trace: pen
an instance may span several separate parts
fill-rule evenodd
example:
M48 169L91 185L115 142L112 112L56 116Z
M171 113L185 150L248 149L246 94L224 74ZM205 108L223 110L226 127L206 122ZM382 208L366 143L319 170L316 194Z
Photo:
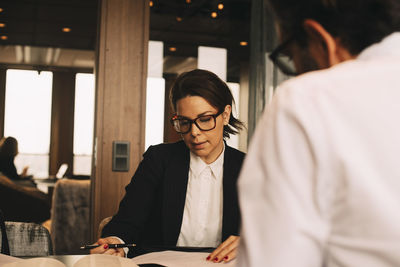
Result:
M108 246L108 248L119 248L132 247L136 246L136 244L107 244ZM80 249L84 250L85 249L92 249L98 247L102 245L105 245L106 244L101 244L101 245L97 244L98 245L85 245L80 247Z

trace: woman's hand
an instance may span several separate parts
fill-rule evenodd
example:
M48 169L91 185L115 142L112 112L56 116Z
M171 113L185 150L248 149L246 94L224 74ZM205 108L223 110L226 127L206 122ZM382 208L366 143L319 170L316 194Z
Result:
M29 177L28 176L27 174L29 167L27 166L26 165L23 169L21 175L20 173L20 177L25 178Z
M125 253L123 249L124 248L108 248L108 244L121 244L121 242L119 239L112 237L108 237L104 238L99 238L95 244L101 245L98 247L90 250L90 254L105 254L123 257L125 257Z
M237 249L239 244L240 237L231 235L228 239L227 239L210 254L207 258L207 260L212 261L217 263L222 261L224 262L228 262L235 258L236 258L237 253Z

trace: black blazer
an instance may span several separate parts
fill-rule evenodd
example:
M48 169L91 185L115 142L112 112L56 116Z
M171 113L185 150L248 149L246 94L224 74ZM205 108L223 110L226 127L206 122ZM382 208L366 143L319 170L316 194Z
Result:
M10 157L11 156L5 157L1 156L0 159L0 171L2 174L10 179L17 180L15 179L20 179L20 177L17 172L16 168L14 164L14 156Z
M183 216L186 194L190 160L190 152L185 143L181 141L176 143L152 146L144 153L143 158L130 182L126 187L126 194L120 203L118 212L103 229L102 236L118 236L127 243L135 243L141 246L175 246L179 237ZM226 145L224 154L223 183L223 208L222 241L232 235L238 235L240 217L236 183L245 154Z

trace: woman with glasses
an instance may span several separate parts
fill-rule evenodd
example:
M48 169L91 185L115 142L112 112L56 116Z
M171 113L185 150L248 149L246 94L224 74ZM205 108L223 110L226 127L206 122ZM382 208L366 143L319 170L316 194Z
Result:
M176 143L158 145L149 147L131 182L126 188L126 194L120 204L118 212L103 229L102 236L97 242L100 246L92 250L91 253L103 253L124 256L128 250L108 248L108 243L135 243L137 246L129 251L129 256L137 255L142 247L201 247L216 248L205 260L216 262L227 262L236 257L236 251L239 241L238 235L240 218L237 195L236 182L244 157L243 153L226 145L223 138L229 138L229 134L236 134L244 125L232 115L233 97L227 85L212 72L197 69L180 75L175 82L170 93L170 100L176 114L171 119L172 126L181 136L183 140Z

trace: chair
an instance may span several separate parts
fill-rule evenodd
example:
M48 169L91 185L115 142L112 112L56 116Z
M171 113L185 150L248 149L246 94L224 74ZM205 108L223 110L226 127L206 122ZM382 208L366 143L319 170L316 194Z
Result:
M10 222L6 221L5 226L6 234L8 238L9 250L11 256L20 257L27 257L48 256L53 254L52 244L50 236L48 230L39 224L22 222ZM2 233L0 231L0 235L3 237Z
M0 175L0 209L3 211L6 221L32 222L39 223L43 222L50 218L50 200L47 195L35 188L18 185L5 176Z
M82 244L90 243L89 213L90 195L90 180L61 179L56 184L54 189L51 213L51 224L50 229L55 255L73 254L80 254L83 252L79 249Z
M112 216L108 217L107 217L102 220L99 225L98 233L97 237L100 238L102 233L102 231L105 226L106 225L111 221L112 217Z

